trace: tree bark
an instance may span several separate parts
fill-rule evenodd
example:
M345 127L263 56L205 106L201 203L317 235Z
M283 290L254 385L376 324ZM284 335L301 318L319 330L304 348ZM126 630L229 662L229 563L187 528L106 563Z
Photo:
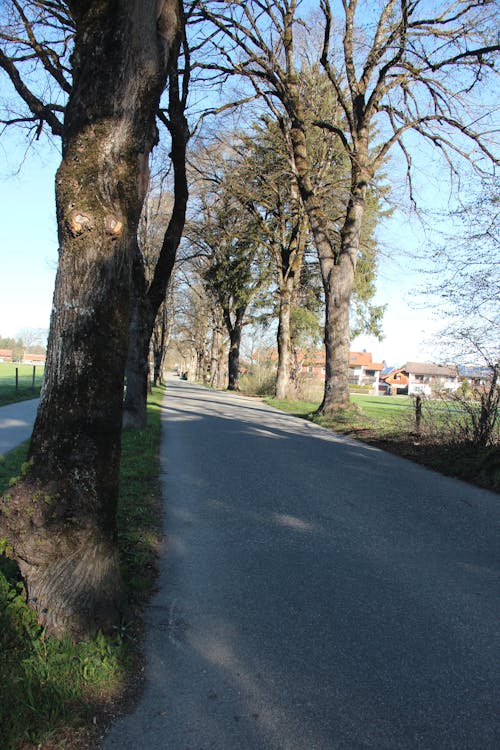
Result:
M278 399L291 398L291 317L293 298L297 280L299 277L303 259L306 239L306 221L301 205L294 177L291 192L297 207L296 213L288 242L283 236L281 246L281 251L277 260L280 291L279 298L279 320L277 336L278 356L278 365L275 392ZM284 227L284 232L288 231Z
M123 413L123 428L131 427L138 428L144 427L147 422L147 406L149 363L149 347L152 330L151 318L153 314L147 294L145 271L142 256L136 242L136 246L132 270L131 301L128 338L128 350L126 364L126 386Z
M148 179L148 157L157 137L155 116L166 79L168 58L178 26L177 1L165 0L158 15L156 0L139 3L123 0L112 3L67 3L77 24L73 60L73 86L65 113L62 161L56 177L56 204L60 248L43 391L29 452L30 466L27 476L3 496L0 530L12 557L17 561L26 586L28 600L38 613L39 622L52 634L83 636L118 625L126 607L116 545L116 516L122 411L123 377L126 357L129 314L131 252Z
M368 135L361 126L357 146L351 159L351 190L341 235L340 246L336 247L314 190L307 148L305 126L300 101L294 87L292 77L289 111L292 123L290 135L299 190L309 221L318 255L325 297L325 383L323 400L317 412L324 415L348 408L350 403L349 384L350 306L360 241L360 235L365 206L367 188L371 177L368 171Z
M228 358L228 390L235 391L239 390L239 377L240 361L239 363L241 338L244 316L247 308L238 308L236 311L234 324L230 319L229 312L225 311L224 316L230 339Z
M178 78L178 46L181 39L177 38L177 45L171 56L169 75L169 112L168 125L171 136L171 157L174 170L174 205L151 282L148 288L145 276L144 264L139 261L135 264L132 278L134 290L130 324L127 366L127 387L124 405L123 425L127 428L144 428L147 422L147 405L150 343L158 311L165 300L167 288L173 272L177 251L184 227L188 197L188 188L186 172L186 150L189 137L189 131L184 112L185 102L179 93Z
M277 336L278 354L278 363L276 385L276 399L284 399L289 398L291 353L291 344L290 323L292 299L292 292L291 285L288 278L280 290L279 307L279 319Z
M172 288L170 285L170 290L167 294L167 296L158 313L153 332L153 359L154 363L153 384L157 386L163 383L163 373L166 351L170 341L172 329L172 315L168 313L172 308L173 301L171 292Z
M325 265L324 280L328 286L328 294L325 293L326 301L325 332L326 367L324 396L318 412L327 415L348 408L350 403L349 384L350 315L350 302L354 284L355 272L360 240L361 228L365 209L366 193L369 177L363 170L353 169L352 186L344 223L341 232L340 250L330 273L330 263L323 260L322 271Z

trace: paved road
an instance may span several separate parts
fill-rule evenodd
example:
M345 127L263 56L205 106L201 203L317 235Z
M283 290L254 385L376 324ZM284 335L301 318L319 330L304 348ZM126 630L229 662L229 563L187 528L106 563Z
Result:
M269 409L250 399L207 391L187 383L171 381L164 406L163 473L167 542L161 557L160 589L147 613L147 681L143 699L134 714L119 721L108 736L105 750L487 750L500 749L500 655L499 554L500 498Z
M40 399L36 399L0 407L0 456L16 447L21 443L30 438L32 431L38 405Z

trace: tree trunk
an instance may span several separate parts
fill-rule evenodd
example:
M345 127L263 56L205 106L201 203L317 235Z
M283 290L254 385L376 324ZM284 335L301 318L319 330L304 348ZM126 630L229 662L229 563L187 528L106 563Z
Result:
M214 327L212 333L212 337L210 359L210 386L219 389L223 387L223 373L224 343L223 320L218 317L219 313L214 310L214 318L217 317L214 321Z
M235 327L230 338L230 344L228 358L228 390L235 391L239 389L238 379L239 381L239 356L241 333L241 328Z
M152 313L147 295L145 272L142 256L137 244L135 253L132 271L131 302L131 308L129 320L128 349L126 365L126 386L123 413L123 428L142 428L146 426L147 420L147 406L149 363L149 347L152 328L151 319Z
M276 384L276 399L285 399L289 397L291 354L291 342L290 325L292 290L288 278L284 283L280 292L279 307L279 320L277 337L278 351L278 364Z
M113 3L68 3L77 23L73 58L73 85L66 111L63 138L63 158L56 177L56 202L60 249L43 392L30 447L30 467L26 476L3 497L0 532L19 567L26 586L28 600L38 613L39 622L52 634L82 636L119 625L125 606L116 545L116 518L124 372L128 333L131 257L130 248L135 237L147 183L149 154L156 140L155 116L165 83L168 57L178 23L177 1L165 0L158 19L156 1L146 0L141 4L124 0Z
M240 389L238 384L240 363L239 362L241 338L244 316L247 308L238 308L236 312L234 324L231 322L229 313L225 311L224 316L230 339L228 358L228 390L236 391Z
M188 196L188 187L186 173L186 150L189 137L189 131L184 112L185 103L179 91L178 74L178 50L179 38L177 38L177 45L172 54L169 69L169 116L168 121L171 138L171 157L174 170L174 205L151 282L148 289L142 260L134 264L133 283L135 294L130 321L129 346L127 364L127 389L125 398L123 423L124 427L139 429L147 424L147 405L150 343L156 318L161 305L165 300L167 289L174 267L176 255L184 227Z
M293 96L290 110L292 125L290 134L298 184L301 196L309 221L319 259L325 297L325 381L324 398L317 412L325 415L348 408L350 403L349 388L350 304L360 240L361 227L364 213L367 187L371 177L366 167L368 163L368 135L360 128L358 146L351 158L351 192L341 233L340 247L335 247L335 240L327 225L313 186L308 155L304 121L298 96Z
M328 293L326 297L325 336L326 362L325 385L323 401L318 410L322 415L328 415L340 410L348 408L350 403L349 382L350 316L350 302L354 283L362 223L364 215L367 189L369 177L365 170L353 167L352 174L351 192L341 233L340 251L332 271L328 277ZM356 156L358 164L363 162L363 153Z
M156 319L153 334L153 355L154 367L153 384L157 386L163 383L163 373L166 351L170 341L172 329L172 316L169 312L172 308L173 301L171 291L170 291L161 307ZM169 286L170 290L172 290L172 285Z

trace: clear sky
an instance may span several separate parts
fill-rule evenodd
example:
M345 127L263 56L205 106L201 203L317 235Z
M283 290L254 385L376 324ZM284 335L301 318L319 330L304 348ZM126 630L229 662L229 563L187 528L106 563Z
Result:
M29 151L20 169L24 149L21 135L14 137L7 134L0 141L0 336L14 336L23 328L48 328L51 308L57 258L57 243L54 192L55 171L59 161L59 156L54 148L40 148L38 152Z
M0 146L3 163L0 169L0 276L1 282L0 305L0 336L14 336L23 328L48 328L57 260L57 243L54 198L54 176L60 159L56 149L42 146L35 152L28 153L20 169L19 165L23 157L22 135L1 138ZM422 309L417 303L413 290L424 282L418 271L418 247L426 242L425 233L417 220L411 222L406 214L398 213L385 223L380 233L382 248L376 302L388 304L384 322L385 338L381 343L370 337L361 337L353 341L351 349L372 351L375 362L384 360L391 365L400 365L409 360L439 359L439 354L427 344L436 326L431 309Z

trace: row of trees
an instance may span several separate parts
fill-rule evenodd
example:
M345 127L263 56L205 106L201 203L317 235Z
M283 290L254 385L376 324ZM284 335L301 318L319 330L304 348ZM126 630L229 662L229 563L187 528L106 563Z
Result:
M321 279L307 219L287 156L287 144L280 129L272 119L264 116L245 131L230 131L222 138L213 139L191 158L193 177L192 216L187 222L179 265L180 277L175 298L183 300L181 308L191 307L190 322L179 334L196 354L198 374L204 370L205 380L221 385L225 367L223 337L228 341L228 388L237 389L239 352L243 326L254 320L267 328L277 319L277 370L276 393L279 398L291 397L296 383L291 365L311 331L316 344L323 308ZM351 305L356 330L379 334L383 307L372 305L377 250L373 232L381 212L379 195L383 191L375 185L371 192L367 216L360 244L358 264ZM332 226L344 212L348 194L348 171L339 156L334 137L313 129L311 150L314 155L315 184L324 214ZM317 77L312 74L302 82L311 99L311 112L323 102L321 96L312 97L310 81ZM205 322L193 325L193 313L195 318Z
M437 152L454 175L463 160L479 169L495 160L486 132L480 132L488 82L499 46L493 37L495 1L442 1L433 12L420 0L385 0L381 3L319 0L307 22L297 0L153 1L10 0L1 7L0 65L12 89L1 119L5 125L23 124L37 138L46 130L61 141L62 159L56 178L59 261L49 339L45 385L31 443L29 472L2 500L0 537L18 564L40 621L53 633L82 633L115 625L123 615L126 600L120 582L115 526L124 373L127 366L126 423L141 424L145 415L147 352L159 309L164 300L185 221L187 202L186 149L190 136L186 114L190 78L196 73L195 95L215 83L225 98L213 111L258 101L264 116L254 150L252 133L239 135L227 158L239 168L240 180L231 180L230 170L210 172L210 187L195 196L200 219L189 226L188 243L203 247L198 279L214 301L214 328L223 321L236 342L241 325L242 291L260 289L272 258L279 308L279 349L289 350L289 315L309 235L317 251L325 305L326 384L321 412L347 406L351 300L361 262L366 262L368 285L373 271L373 223L380 194L376 180L392 181L388 156L398 146L411 184L412 154L418 138ZM174 181L172 210L166 226L161 222L156 261L148 268L146 200L151 152L167 130ZM281 173L278 191L262 176ZM240 278L239 291L227 290L232 272ZM286 387L286 357L283 353L279 381ZM370 300L369 291L358 290L360 301ZM237 80L238 102L234 102L232 80ZM229 296L233 314L225 312Z
M12 337L2 337L0 334L0 349L12 350L12 361L19 361L23 358L24 352L36 354L45 354L46 350L47 330L43 329L26 328L19 331L16 338Z

